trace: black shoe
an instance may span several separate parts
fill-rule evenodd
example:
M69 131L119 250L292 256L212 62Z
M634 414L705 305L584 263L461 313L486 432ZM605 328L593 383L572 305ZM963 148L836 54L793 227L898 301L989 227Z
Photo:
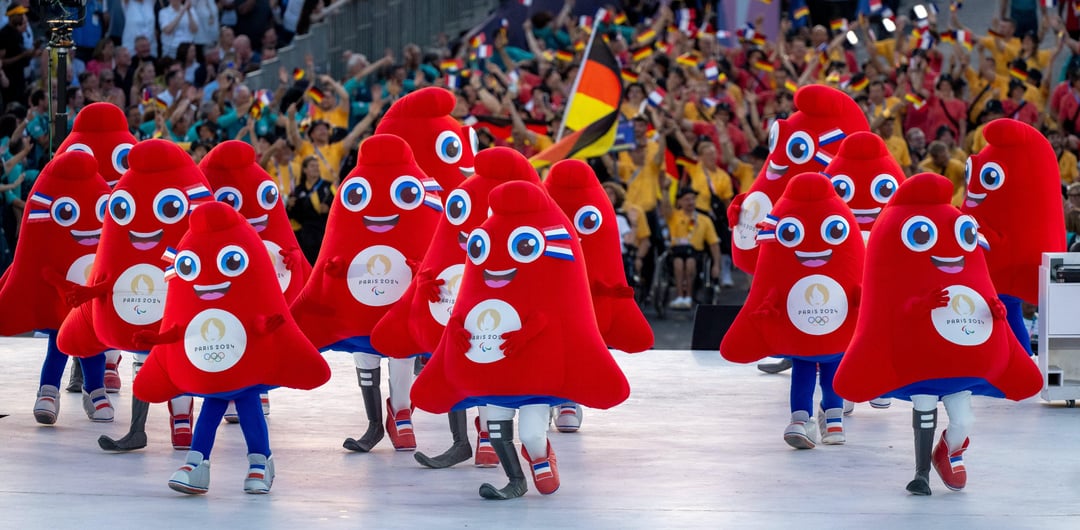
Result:
M380 386L381 380L381 368L369 370L357 368L358 381L361 388L366 414L369 424L367 430L360 439L347 438L343 443L343 448L357 452L369 452L385 436L385 429L383 425L382 402Z
M467 415L465 410L451 411L448 416L453 442L452 446L443 453L434 457L429 457L418 451L414 455L415 460L423 466L434 469L447 468L467 460L473 456L472 448L468 438L467 421Z
M523 496L528 489L527 485L513 441L513 419L503 421L489 421L488 425L491 443L509 480L508 484L502 488L498 488L488 483L482 484L479 489L480 497L491 500L504 500Z
M770 374L776 374L791 369L793 365L793 361L789 358L784 358L777 362L763 362L758 364L757 367L760 371Z

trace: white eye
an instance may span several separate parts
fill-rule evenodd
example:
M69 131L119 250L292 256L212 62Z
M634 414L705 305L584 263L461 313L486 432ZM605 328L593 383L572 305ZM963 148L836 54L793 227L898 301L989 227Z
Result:
M815 149L813 141L807 132L799 131L794 133L788 140L786 146L786 153L789 160L794 164L805 164L813 157Z
M243 204L243 196L237 188L228 186L224 186L215 191L215 197L216 201L227 204L239 212Z
M445 209L445 214L449 222L455 226L459 226L467 220L471 211L471 199L468 193L460 188L451 192L446 200Z
M245 251L241 247L234 245L230 245L225 247L219 252L217 260L217 265L220 272L228 277L234 277L239 275L245 271L248 265L248 257Z
M154 201L154 213L158 220L166 224L175 224L185 217L188 212L188 200L186 194L174 188L168 188L158 193Z
M449 164L457 163L461 159L463 147L461 140L457 133L453 131L444 131L437 136L435 150L437 155L442 162Z
M73 225L78 221L80 214L80 209L78 203L70 197L61 197L54 200L50 209L51 216L56 223L63 227L68 227Z
M360 177L351 177L344 182L339 191L339 195L341 202L346 209L353 212L358 212L364 209L369 203L371 199L371 187L367 179Z
M260 184L257 190L257 199L261 207L265 210L270 210L277 205L279 198L279 191L276 185L271 181L265 181Z
M784 246L789 248L797 246L802 242L805 236L805 230L802 223L798 219L791 217L781 219L776 225L775 230L775 239Z
M833 177L831 179L832 184L839 197L846 202L850 202L853 197L855 190L853 180L849 176L840 174Z
M964 172L965 183L970 187L972 168L972 161L971 157L967 157L965 164L965 174Z
M917 215L907 220L902 226L901 237L904 244L911 250L917 252L925 252L934 246L937 240L937 227L929 218Z
M197 255L193 252L189 250L185 250L178 253L174 261L174 270L179 278L186 281L193 281L199 274L201 268L201 264Z
M69 146L66 150L66 152L78 151L90 154L91 156L95 156L93 150L88 146L84 144L80 143L76 143Z
M473 264L480 265L486 260L490 253L491 244L489 235L482 228L476 228L470 235L467 241L467 253Z
M774 151L776 147L778 142L779 132L779 121L774 121L769 130L768 143L768 147L770 155Z
M420 206L424 200L425 192L422 183L415 177L407 175L403 175L394 180L391 186L391 197L392 201L395 205L403 210L412 210Z
M590 235L596 232L601 226L603 219L600 210L594 206L590 205L582 206L575 214L574 219L574 226L578 233L582 235Z
M109 214L116 223L121 226L125 226L133 220L135 213L135 202L132 196L126 191L115 191L111 196L109 200L108 207Z
M125 174L129 167L128 157L133 146L127 142L116 146L112 152L111 161L113 167L116 172L121 175Z
M474 155L479 152L479 142L478 135L474 129L470 126L469 131L470 146Z
M875 201L884 204L888 202L897 190L899 185L896 178L889 174L880 174L871 182L871 194Z
M973 217L966 215L958 217L955 223L955 235L958 243L963 250L967 252L973 252L978 245L978 227L977 223Z
M544 239L540 231L532 227L525 226L514 229L508 238L508 249L511 256L514 260L523 263L531 263L540 257L544 250Z
M996 190L1002 186L1005 179L1005 174L1002 167L998 163L992 162L987 162L982 168L979 173L979 180L985 189L991 191Z
M839 215L830 215L822 222L821 229L821 234L824 241L831 245L838 245L845 241L849 234L850 228L848 221L843 217Z
M97 201L95 207L95 211L97 218L99 222L103 222L105 215L106 217L107 212L109 195L102 195Z

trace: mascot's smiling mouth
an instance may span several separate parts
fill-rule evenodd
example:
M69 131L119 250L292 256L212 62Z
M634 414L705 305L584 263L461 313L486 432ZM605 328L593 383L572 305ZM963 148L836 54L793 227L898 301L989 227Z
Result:
M492 271L484 269L483 274L484 280L486 285L493 288L500 288L510 283L515 276L518 268L513 268L511 269L496 271Z
M952 274L958 273L962 271L964 267L965 261L963 256L952 258L947 258L931 256L931 261L935 267L944 272Z
M69 230L72 236L78 244L86 246L92 246L98 244L102 230L100 228L95 230L86 231L74 230Z
M973 207L977 206L983 202L988 195L985 193L979 194L968 191L966 195L965 206L969 207Z
M217 284L206 286L197 284L193 285L195 292L199 299L204 300L216 300L224 297L231 287L231 282L229 281Z
M808 267L818 267L827 263L831 258L833 251L830 249L818 252L811 252L795 251L795 255L801 264Z
M870 209L852 209L852 212L856 219L857 223L862 224L866 224L874 222L883 208L879 207Z
M397 224L400 216L396 214L394 215L380 217L368 216L363 216L363 222L366 228L377 233L384 233L393 229Z
M468 234L462 231L459 231L458 238L458 243L462 250L467 250L467 244Z
M261 216L254 218L248 218L247 220L251 226L255 229L256 232L261 232L267 228L268 224L268 213Z
M475 168L473 167L459 167L459 170L462 175L467 178L473 176L475 173Z
M146 233L133 231L129 231L129 238L133 246L139 250L148 250L154 248L160 241L164 233L164 229L160 229L156 231Z
M781 166L777 165L771 161L768 161L768 168L766 172L766 176L768 180L776 180L782 177L786 173L790 166Z

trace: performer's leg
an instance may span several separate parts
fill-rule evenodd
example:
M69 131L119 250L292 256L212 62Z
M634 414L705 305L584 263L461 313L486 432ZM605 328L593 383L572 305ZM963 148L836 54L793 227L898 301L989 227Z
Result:
M913 407L913 422L915 457L916 466L915 477L908 484L906 489L913 494L921 496L930 495L929 478L932 456L932 451L936 426L938 396L930 395L912 395L911 399Z

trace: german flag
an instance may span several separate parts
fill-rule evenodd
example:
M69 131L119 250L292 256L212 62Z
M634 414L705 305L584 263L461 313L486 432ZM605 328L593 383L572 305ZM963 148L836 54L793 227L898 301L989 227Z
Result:
M834 32L843 32L847 30L848 24L846 19L841 18L830 21L830 29Z
M311 100L316 104L320 104L323 100L325 98L325 94L322 90L315 86L311 86L306 93Z
M530 159L535 168L541 168L560 160L572 157L581 159L599 156L609 151L614 144L622 95L622 84L620 80L620 67L607 44L598 39L593 39L588 47L570 99L563 116L563 126L573 132L560 138L556 143Z
M764 61L758 60L754 60L753 67L761 71L769 73L773 72L775 69L771 63Z
M809 17L810 13L809 8L805 5L804 5L794 10L793 16L794 20L798 21Z
M440 62L440 69L445 72L448 71L452 71L461 70L463 67L463 61L460 59L446 59Z
M694 166L698 163L694 159L683 155L678 155L675 161L677 166L688 167Z
M579 40L575 42L574 41L573 48L575 52L580 52L584 50L586 45L585 41L583 40Z
M656 38L656 31L650 28L637 36L635 40L638 44L644 44Z
M943 44L951 44L955 45L956 43L955 32L951 31L945 31L940 34L940 39Z
M472 116L472 128L486 127L495 139L506 140L511 137L512 125L512 118L496 116L485 116ZM538 120L534 120L523 116L523 121L527 129L537 134L544 135L550 134L546 122Z
M921 109L926 103L926 100L917 94L910 92L904 95L906 101L912 104L915 108L917 110Z
M642 61L649 57L653 54L653 50L650 46L646 46L632 52L632 57L633 61L638 62Z
M682 66L691 67L697 67L699 62L698 57L691 53L685 53L676 58L676 62Z
M638 82L639 77L637 73L630 69L625 68L621 70L620 75L623 81L627 84L635 83Z
M558 50L555 55L556 59L563 62L573 62L574 54L570 52L562 50Z
M1010 67L1010 77L1026 82L1028 79L1028 75L1027 71L1023 69L1016 66Z
M869 84L869 78L864 75L859 74L861 75L854 80L850 82L849 87L851 90L856 92L861 91L867 88Z
M159 96L155 96L152 101L155 107L163 111L168 109L169 105L166 101Z
M784 89L793 94L798 90L798 86L795 82L789 79L784 82Z
M618 26L626 25L628 21L627 15L623 12L619 12L613 19L614 24Z
M300 68L295 68L292 73L294 81L298 81L303 80L306 74L304 70Z

